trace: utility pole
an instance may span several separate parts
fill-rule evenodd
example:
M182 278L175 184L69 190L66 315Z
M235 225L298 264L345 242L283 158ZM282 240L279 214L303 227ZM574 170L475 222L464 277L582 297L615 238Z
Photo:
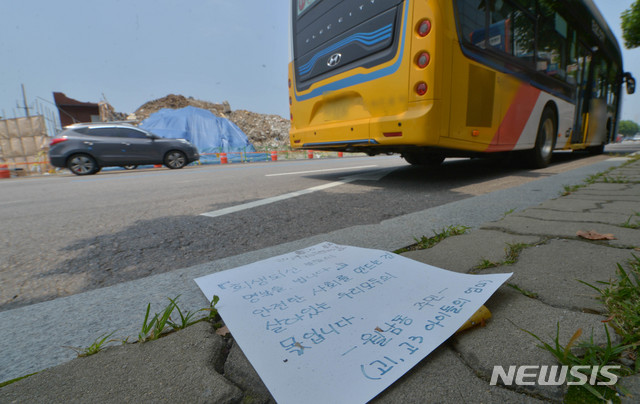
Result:
M26 113L26 117L30 117L28 104L27 101L26 93L25 89L24 84L21 84L23 97L25 113Z

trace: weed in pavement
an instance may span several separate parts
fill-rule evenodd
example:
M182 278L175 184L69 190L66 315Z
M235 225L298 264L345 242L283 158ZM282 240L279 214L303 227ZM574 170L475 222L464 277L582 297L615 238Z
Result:
M161 315L156 313L150 322L149 318L151 303L148 304L146 312L141 331L138 336L138 342L144 342L148 340L157 340L169 325L170 316L175 308L176 307L175 300L169 299L170 303L165 308Z
M576 191L581 188L585 187L587 185L563 185L564 193L562 193L562 196L566 196Z
M117 341L119 340L113 339L109 339L115 332L115 331L108 334L104 334L99 337L88 347L83 348L79 347L75 347L67 346L65 347L73 350L77 352L78 357L84 357L92 355L97 353L104 349L108 343Z
M619 365L620 371L615 373L619 376L624 376L640 372L640 258L634 255L634 259L629 262L630 270L626 272L621 264L617 264L616 279L597 282L602 287L598 287L583 281L578 281L600 292L598 299L602 301L607 311L609 316L604 322L613 328L623 341L613 346L607 325L604 325L607 338L606 344L601 345L594 343L593 334L589 340L575 344L581 333L580 329L564 348L559 342L559 322L556 337L552 344L546 343L533 333L523 330L541 342L540 347L552 353L561 364L569 366L585 365L592 366ZM616 402L620 402L615 390L606 386L594 386L587 384L581 386L571 386L564 402L569 403L587 402L597 400L612 400ZM572 353L571 349L574 343L579 350L579 355ZM585 398L584 393L585 388L590 394L590 399ZM624 394L628 393L622 387L616 386Z
M626 177L620 175L615 177L610 177L606 175L602 177L602 182L607 183L611 183L624 184L632 182Z
M537 293L526 290L515 284L511 283L507 283L507 287L508 286L516 290L525 296L533 299L537 299L539 296Z
M625 223L624 223L619 226L632 229L636 229L640 228L640 222L632 223L632 219L635 217L640 217L640 213L636 212L630 216Z
M620 377L632 374L633 370L618 361L621 355L629 349L629 345L619 344L613 345L610 336L607 326L603 325L607 338L607 343L603 346L596 344L593 339L593 333L588 341L577 342L582 334L582 329L577 330L567 344L563 347L559 341L560 326L558 322L556 336L550 344L546 342L532 332L522 329L541 343L539 347L551 353L561 365L570 367L579 366L602 366L614 364L620 366L618 370L610 369L610 372ZM592 385L587 383L575 387L584 389L597 399L604 401L617 398L617 391L611 386ZM574 390L565 398L564 402L575 402L575 394L581 394ZM567 382L573 382L578 380L575 376L567 374ZM597 379L603 382L610 382L598 372ZM574 346L580 354L576 354L571 350Z
M482 258L481 263L475 266L474 269L479 270L487 269L496 267L502 265L502 262L496 262L486 259Z
M29 377L39 373L40 372L36 372L26 375L0 383L0 388L2 388L9 385L21 380L25 379Z
M434 231L434 236L430 237L423 236L419 239L415 238L416 243L410 246L394 251L394 253L399 254L406 252L427 249L431 248L443 240L449 237L465 234L471 227L460 225L452 225L442 229L438 232Z
M215 294L208 307L200 309L195 312L187 311L184 315L177 303L179 296L173 299L169 298L170 303L165 308L161 315L157 313L149 320L151 306L150 302L147 306L146 312L141 331L138 336L138 342L144 342L158 339L169 331L182 329L201 321L215 321L219 320L218 313L216 306L219 301L219 297ZM76 351L79 357L86 357L97 353L104 349L108 343L119 341L123 345L129 343L129 337L122 339L109 339L115 332L104 334L97 338L90 346L85 348L68 346L64 347ZM0 383L0 388L38 373L38 372ZM175 322L170 318L174 310L178 311L180 318L180 322ZM208 312L208 314L199 318L195 318L195 315L200 312ZM220 325L214 324L215 327Z
M519 257L521 252L526 248L533 247L540 244L540 243L529 244L525 243L517 243L513 244L507 243L507 248L505 248L505 259L502 261L496 262L488 260L483 258L479 264L474 267L475 270L480 270L492 268L504 265L512 265L516 263Z
M600 295L598 299L602 301L609 314L607 321L616 331L622 338L624 343L633 344L636 363L636 368L640 371L640 258L634 255L633 258L629 263L631 270L627 271L619 264L617 265L616 278L605 282L601 281L597 283L603 286L601 288L588 283L581 281L580 282L598 291Z
M218 319L218 312L215 306L216 306L220 299L218 295L214 295L210 304L208 308L204 308L199 310L200 311L208 311L209 313L205 318L204 316L203 320L212 321L214 321Z
M506 254L504 264L507 265L512 265L516 263L519 257L521 252L526 248L535 246L535 244L518 243L512 244L507 243L508 248L506 250Z
M194 316L199 312L208 309L201 309L194 312L188 311L183 314L177 303L179 296L174 299L169 299L173 304L175 309L178 313L180 317L180 322L174 322L170 317L167 323L173 330L178 330L183 329L200 321L204 318L198 318L194 319Z

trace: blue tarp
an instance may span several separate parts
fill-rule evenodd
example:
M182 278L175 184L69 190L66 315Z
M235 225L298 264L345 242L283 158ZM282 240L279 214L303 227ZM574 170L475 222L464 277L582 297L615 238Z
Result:
M228 158L230 162L234 160L233 156L238 156L238 160L253 160L254 154L245 155L245 153L253 153L255 149L246 136L236 125L227 119L215 116L211 111L189 106L178 110L170 109L162 109L151 115L141 123L140 127L162 137L169 138L180 138L188 140L196 146L201 154L201 162L215 162L219 161L218 153L229 153Z

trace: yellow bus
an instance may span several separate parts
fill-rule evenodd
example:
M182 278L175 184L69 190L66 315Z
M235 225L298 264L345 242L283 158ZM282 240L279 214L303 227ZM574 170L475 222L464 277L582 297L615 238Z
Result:
M629 73L623 73L621 51L616 39L592 0L292 0L292 61L289 66L289 87L291 118L290 144L293 148L367 153L373 155L384 153L400 153L407 162L418 165L440 164L446 157L480 157L498 153L521 153L534 168L549 165L553 150L585 150L600 154L606 144L615 137L620 109L621 87L626 80L628 93L634 92L635 81Z

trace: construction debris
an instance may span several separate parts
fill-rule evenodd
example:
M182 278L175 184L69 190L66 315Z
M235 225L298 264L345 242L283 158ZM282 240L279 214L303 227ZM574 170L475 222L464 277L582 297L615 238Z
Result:
M218 104L179 95L171 94L165 97L147 102L135 111L135 119L141 121L163 108L178 109L191 106L211 111L214 115L228 119L238 126L247 136L256 149L286 149L289 145L289 136L290 122L278 115L261 114L244 110L232 110L227 100Z

